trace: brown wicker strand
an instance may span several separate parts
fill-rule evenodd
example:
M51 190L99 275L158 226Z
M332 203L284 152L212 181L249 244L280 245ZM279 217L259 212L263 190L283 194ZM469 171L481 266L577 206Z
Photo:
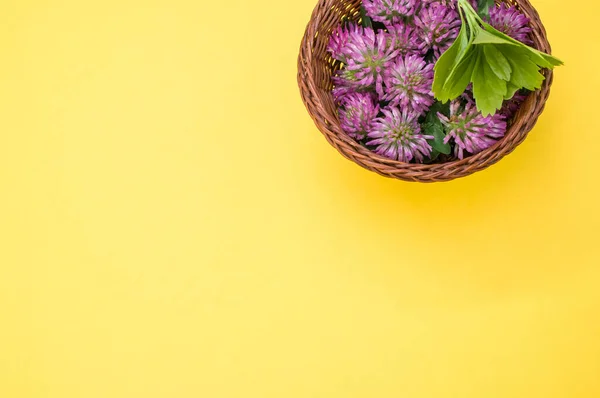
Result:
M369 170L386 177L418 182L439 182L464 177L493 165L511 152L524 141L542 112L548 97L553 78L552 70L542 71L546 77L541 88L530 94L515 116L505 136L493 146L479 153L460 160L456 159L444 163L424 164L411 164L387 159L365 148L351 138L341 129L335 104L331 92L332 87L331 76L340 68L340 64L332 59L326 50L330 34L338 26L346 21L359 21L361 0L319 0L308 25L302 40L298 62L298 83L303 101L311 117L328 142L346 158ZM542 52L551 53L551 48L548 42L545 29L537 12L528 0L511 0L504 3L516 5L531 21L533 46Z

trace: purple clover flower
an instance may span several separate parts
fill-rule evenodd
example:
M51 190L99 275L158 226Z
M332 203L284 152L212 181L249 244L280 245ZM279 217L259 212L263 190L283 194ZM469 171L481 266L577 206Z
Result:
M499 7L491 7L490 9L489 22L494 28L516 40L520 41L531 46L532 42L529 35L532 31L529 25L530 20L514 6L509 6L503 2Z
M394 48L399 50L400 54L418 53L422 53L423 47L420 42L414 28L406 23L403 22L394 24L387 27L390 40L394 43Z
M427 50L432 49L436 58L449 48L457 37L460 30L461 23L459 15L457 11L440 3L433 3L427 7L423 7L419 13L415 18L415 25L422 41L422 46Z
M391 106L399 106L404 109L414 110L416 113L420 114L427 110L434 102L434 98L432 90L432 86L434 75L433 68L433 64L428 64L420 55L410 54L405 56L399 56L394 63L391 64L386 71L384 80L386 88L386 92L382 99L390 102Z
M374 85L377 94L384 95L383 84L383 73L389 66L392 60L399 54L399 50L394 49L395 44L395 40L388 40L388 34L383 31L376 32L371 28L364 28L349 32L349 38L344 47L344 51L343 55L347 61L346 67L338 72L338 76L334 77L333 81L336 86L340 86L357 91L363 91L371 89ZM340 92L345 90L338 90L338 97Z
M347 55L350 51L347 46L354 39L364 33L362 26L351 23L346 26L338 26L332 33L328 44L327 51L331 54L333 58L344 63L347 63Z
M367 93L369 90L361 90L360 88L352 86L352 82L347 81L343 78L338 76L333 76L332 80L334 84L334 88L332 90L332 94L336 103L341 104L345 97L351 94L356 93ZM339 74L342 71L338 71Z
M426 139L433 139L433 136L425 135L421 134L421 129L418 121L419 113L405 109L401 110L395 107L392 107L381 110L384 116L376 119L371 130L367 137L373 139L366 144L376 146L375 152L385 157L407 163L414 159L419 162L423 162L424 158L430 156L432 148Z
M504 116L498 113L493 115L484 117L476 108L472 103L468 103L463 107L460 100L451 101L450 108L450 118L438 112L438 117L448 132L444 141L446 144L451 140L455 142L454 153L459 159L463 159L466 151L471 154L476 154L490 147L497 142L498 139L504 136L507 126Z
M374 99L372 94L364 93L353 93L344 97L341 102L341 106L338 111L342 129L351 137L359 141L365 138L372 129L374 121L380 111L379 106Z
M368 16L370 16L373 20L387 24L396 24L415 14L418 5L421 0L363 0L363 5Z

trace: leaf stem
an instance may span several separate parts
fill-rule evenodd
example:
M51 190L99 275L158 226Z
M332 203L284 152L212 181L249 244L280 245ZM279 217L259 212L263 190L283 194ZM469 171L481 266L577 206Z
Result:
M484 22L478 14L474 9L468 0L458 0L458 4L460 8L464 11L468 19L470 17L475 19L469 21L470 23L475 22L479 23L477 24L481 24Z

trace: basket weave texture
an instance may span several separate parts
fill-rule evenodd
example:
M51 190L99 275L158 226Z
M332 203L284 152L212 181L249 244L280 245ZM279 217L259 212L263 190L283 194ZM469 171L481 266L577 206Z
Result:
M329 143L348 159L369 170L384 176L408 181L425 182L434 182L447 181L466 176L489 167L513 151L526 137L535 124L545 105L553 78L552 71L542 70L546 78L540 89L530 94L513 119L505 136L493 146L479 153L460 160L452 158L443 163L425 164L410 164L388 159L377 154L362 146L347 135L340 126L336 106L331 93L332 86L331 77L341 66L339 62L333 60L326 50L331 32L338 26L347 21L359 21L361 0L319 0L306 29L301 45L298 61L298 83L303 101L310 115ZM531 35L535 48L546 53L552 53L546 36L546 32L538 14L528 0L512 0L503 2L515 5L530 19Z

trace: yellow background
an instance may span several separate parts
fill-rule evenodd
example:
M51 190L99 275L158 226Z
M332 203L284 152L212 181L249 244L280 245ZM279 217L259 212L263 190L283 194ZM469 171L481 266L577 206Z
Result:
M380 178L343 159L321 138L301 103L296 84L296 58L300 40L316 0L281 1L95 0L0 0L0 398L143 397L262 398L446 398L600 397L600 257L598 253L600 124L598 117L597 21L600 5L589 0L570 5L558 0L535 0L556 55L563 59L545 112L530 137L515 153L487 171L447 184L419 185Z

